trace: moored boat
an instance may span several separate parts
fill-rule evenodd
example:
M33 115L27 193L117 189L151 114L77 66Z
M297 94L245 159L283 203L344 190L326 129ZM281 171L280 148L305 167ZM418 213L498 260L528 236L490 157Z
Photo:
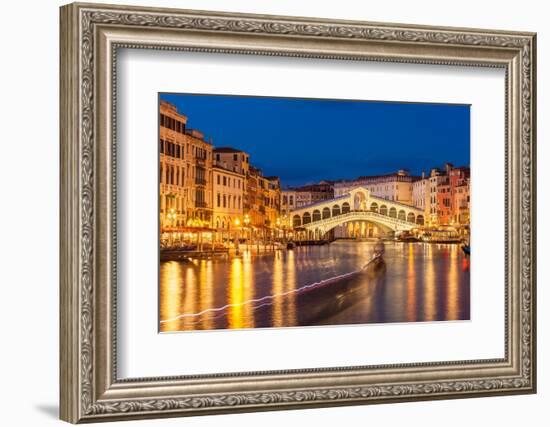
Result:
M459 235L455 229L449 228L443 229L427 229L422 233L421 238L422 241L428 243L461 243L462 239Z

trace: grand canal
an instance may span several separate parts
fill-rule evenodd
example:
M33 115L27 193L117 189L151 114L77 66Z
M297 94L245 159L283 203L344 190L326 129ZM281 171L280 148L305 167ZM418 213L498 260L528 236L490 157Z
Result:
M173 331L299 326L312 325L337 325L371 323L465 320L470 318L470 264L458 244L439 244L386 242L383 262L368 270L368 274L350 274L360 270L372 257L375 244L371 242L337 241L329 245L303 247L258 254L245 252L239 256L225 256L217 258L162 262L160 268L160 330L164 332ZM319 286L324 289L309 298Z

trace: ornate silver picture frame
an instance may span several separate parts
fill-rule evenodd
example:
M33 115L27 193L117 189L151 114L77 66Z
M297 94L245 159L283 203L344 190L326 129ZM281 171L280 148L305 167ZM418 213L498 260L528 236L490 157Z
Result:
M73 4L61 7L60 120L61 150L60 259L60 418L71 423L253 411L529 393L536 392L536 114L536 35L531 33L360 22L89 4ZM498 359L340 367L167 377L120 379L117 374L117 301L116 118L117 51L122 48L294 57L459 66L499 67L505 71L505 151L505 213L505 248L479 257L501 255L505 258L504 357Z

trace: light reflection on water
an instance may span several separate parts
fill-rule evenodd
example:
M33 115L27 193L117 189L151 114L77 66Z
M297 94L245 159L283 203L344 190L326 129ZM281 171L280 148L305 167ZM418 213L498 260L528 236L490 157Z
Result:
M172 331L269 327L448 320L462 320L470 318L469 262L458 245L440 245L420 243L385 243L385 268L378 268L366 275L343 279L326 286L312 298L313 292L303 292L304 286L359 270L372 256L373 243L340 241L325 246L303 247L288 251L279 251L257 255L246 252L240 256L185 262L169 261L160 263L160 309L161 331Z

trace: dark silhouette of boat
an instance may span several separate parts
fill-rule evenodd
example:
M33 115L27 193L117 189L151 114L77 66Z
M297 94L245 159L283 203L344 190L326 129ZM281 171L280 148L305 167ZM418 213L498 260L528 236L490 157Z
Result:
M376 279L385 272L386 265L383 258L385 249L383 242L379 241L374 247L373 256L363 267L356 271L334 277L317 283L298 292L295 301L298 318L298 325L314 325L361 301L372 292L377 283Z
M296 308L298 325L314 325L319 323L325 319L329 318L358 303L372 293L377 284L376 277L384 273L386 266L381 255L375 257L360 270L344 277L338 277L333 280L329 280L314 288L298 294L296 298Z

